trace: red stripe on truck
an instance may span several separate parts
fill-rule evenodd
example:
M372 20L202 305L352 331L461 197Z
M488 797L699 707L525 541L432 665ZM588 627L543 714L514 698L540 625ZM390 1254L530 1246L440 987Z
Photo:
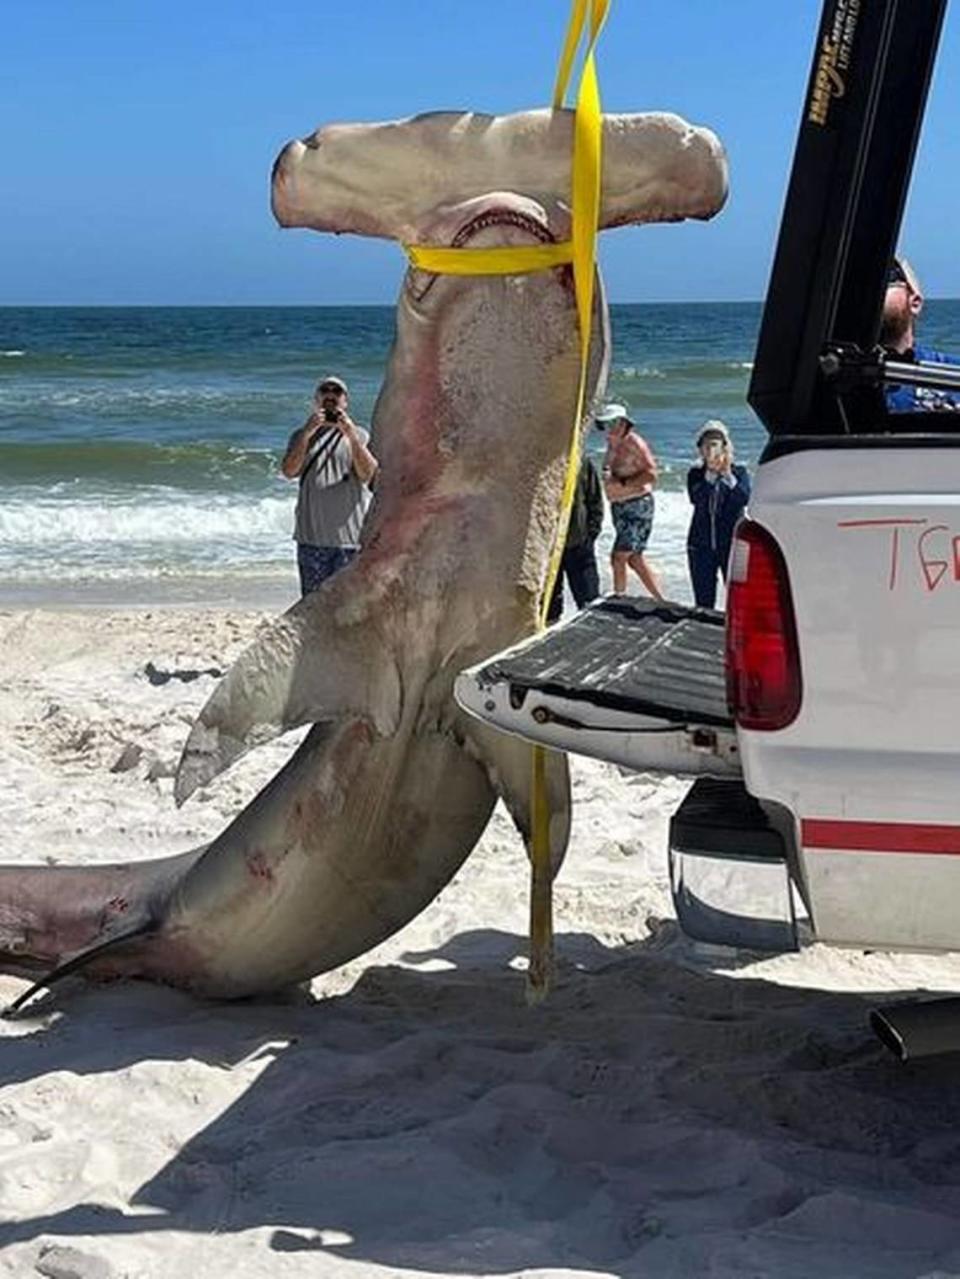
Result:
M960 826L905 823L873 822L821 819L802 819L801 824L801 838L804 848L854 851L960 855Z

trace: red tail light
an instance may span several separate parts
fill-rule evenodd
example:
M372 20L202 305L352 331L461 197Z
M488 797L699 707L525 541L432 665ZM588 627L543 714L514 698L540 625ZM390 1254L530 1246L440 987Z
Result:
M728 703L738 725L746 729L775 730L784 728L795 719L801 706L802 686L798 644L789 580L783 554L771 534L754 522L744 519L737 528L731 553L727 597L726 630L726 670Z

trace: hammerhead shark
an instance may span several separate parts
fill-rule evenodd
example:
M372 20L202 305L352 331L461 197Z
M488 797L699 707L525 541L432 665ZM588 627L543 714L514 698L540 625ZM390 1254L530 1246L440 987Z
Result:
M453 683L460 670L533 632L555 538L580 372L580 347L571 267L561 266L517 276L462 276L407 269L398 302L396 338L373 416L371 446L381 465L356 560L277 619L238 660L204 707L185 745L174 790L180 803L257 744L306 723L313 727L284 767L210 845L162 859L102 867L0 867L0 967L35 979L17 1002L70 971L152 979L213 996L240 997L302 981L365 952L415 917L445 886L477 843L499 796L530 845L531 748L469 719L453 701ZM573 113L549 109L504 116L439 112L390 123L328 126L285 148L273 168L272 208L281 226L376 236L417 245L471 247L546 244L568 240ZM605 116L600 227L711 217L726 199L725 153L713 133L667 113ZM559 867L571 828L567 757L552 753L547 764L550 857ZM610 343L606 299L596 288L587 403L603 394Z

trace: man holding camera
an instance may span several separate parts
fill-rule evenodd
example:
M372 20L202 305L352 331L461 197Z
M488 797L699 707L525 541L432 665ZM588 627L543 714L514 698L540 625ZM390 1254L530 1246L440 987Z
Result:
M369 433L354 422L348 414L348 389L342 378L330 375L319 382L314 397L314 408L305 424L291 435L280 469L286 478L299 480L295 533L302 596L308 594L350 561L359 549L360 530L371 498L370 487L379 465L368 447Z
M749 499L751 482L746 468L733 462L733 443L724 422L710 419L701 429L695 441L701 460L687 472L687 489L693 510L687 541L688 563L696 606L711 608L715 607L718 572L725 582L734 528Z

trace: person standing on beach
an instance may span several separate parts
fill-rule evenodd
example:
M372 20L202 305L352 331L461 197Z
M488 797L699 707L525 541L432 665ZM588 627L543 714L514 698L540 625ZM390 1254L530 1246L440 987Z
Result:
M652 528L654 509L653 491L658 475L656 461L646 441L636 432L625 405L613 403L603 406L595 416L596 427L607 432L607 445L602 474L605 493L610 504L615 536L611 560L614 593L620 595L626 592L627 568L632 569L652 596L659 600L664 599L659 577L645 558L645 550Z
M725 582L734 529L750 497L750 479L746 468L735 463L732 441L724 422L715 419L705 422L696 439L700 460L687 473L687 490L693 509L687 542L688 565L697 607L715 608L718 572Z
M923 307L924 300L918 279L907 259L894 257L888 272L881 324L880 343L887 353L898 361L960 365L960 358L915 343L915 327ZM888 384L885 388L886 407L890 413L937 411L960 411L960 395L937 389Z
M585 453L582 458L573 500L563 554L547 613L548 625L558 621L563 611L563 580L565 576L578 608L582 608L600 594L599 576L594 545L603 525L604 505L599 475L592 459Z
M369 433L353 421L348 412L348 388L342 379L330 375L319 382L314 397L314 408L304 425L292 433L280 468L284 477L300 480L294 537L297 543L297 560L303 597L350 561L358 551L360 530L371 498L370 488L379 465L368 447Z

